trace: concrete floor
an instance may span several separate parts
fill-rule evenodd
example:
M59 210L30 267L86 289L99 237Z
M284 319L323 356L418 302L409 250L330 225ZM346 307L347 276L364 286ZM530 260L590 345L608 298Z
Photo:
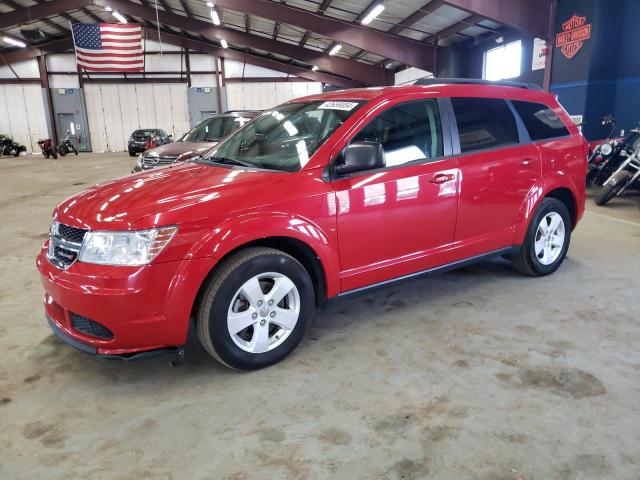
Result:
M33 260L47 234L52 208L60 200L92 183L126 174L134 163L127 155L83 155L53 161L35 157L0 159L0 268L0 477L4 479L58 478L63 479L424 479L640 479L640 222L639 197L613 200L608 208L596 208L592 202L573 239L568 259L556 274L540 280L519 276L503 261L487 263L336 304L318 315L315 325L299 349L281 364L259 372L239 374L217 365L197 345L189 349L184 363L172 368L167 356L132 363L101 361L74 350L53 337L43 319L40 284Z

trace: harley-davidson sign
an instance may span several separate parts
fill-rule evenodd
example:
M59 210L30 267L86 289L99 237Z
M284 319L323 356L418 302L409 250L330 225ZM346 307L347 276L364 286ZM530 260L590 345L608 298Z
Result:
M591 24L586 24L586 17L579 17L574 14L570 19L562 24L562 32L557 34L556 35L556 47L560 48L561 52L569 59L573 58L583 46L585 40L588 40L591 36Z

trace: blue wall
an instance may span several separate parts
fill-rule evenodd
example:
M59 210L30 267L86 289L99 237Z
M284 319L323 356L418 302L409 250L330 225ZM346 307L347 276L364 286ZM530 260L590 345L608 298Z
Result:
M587 17L586 22L592 24L592 36L572 59L568 59L554 46L551 83L551 91L557 94L560 101L570 114L583 116L583 132L588 139L599 139L607 136L608 128L601 126L601 118L610 112L617 119L618 129L628 130L637 126L640 119L640 6L640 0L558 0L555 33L562 31L561 25L574 14ZM475 40L438 50L437 77L482 78L484 52L497 45L493 37L482 40ZM523 45L522 74L514 80L543 85L543 70L531 72L531 61L533 38L507 29L501 31L506 43L520 39Z
M567 59L558 49L554 48L551 91L558 95L559 100L571 114L582 114L584 118L583 132L588 139L604 138L609 130L601 124L601 118L610 112L617 120L618 128L627 130L637 126L640 119L640 52L637 48L640 44L640 30L637 26L637 17L632 10L632 6L639 7L639 0L559 0L557 13L556 32L561 31L561 24L567 20L574 14L587 17L586 21L592 25L592 36L573 59Z

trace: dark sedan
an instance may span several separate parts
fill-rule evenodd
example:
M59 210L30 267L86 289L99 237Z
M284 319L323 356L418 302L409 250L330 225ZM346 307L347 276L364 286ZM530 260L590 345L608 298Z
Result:
M156 128L150 128L146 129L139 129L134 131L131 135L128 141L128 151L130 156L134 156L145 151L147 148L147 143L150 139L155 146L163 145L174 142L172 136L162 129Z

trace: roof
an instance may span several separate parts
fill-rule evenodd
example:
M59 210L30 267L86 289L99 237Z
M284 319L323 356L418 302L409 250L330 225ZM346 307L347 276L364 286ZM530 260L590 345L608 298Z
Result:
M368 101L376 99L390 98L417 93L431 93L435 96L452 97L476 96L481 97L500 97L516 99L527 99L533 101L546 101L553 96L538 89L526 89L519 86L498 84L454 83L445 83L434 83L427 85L421 85L417 84L340 90L303 97L292 100L286 103L292 103L304 101L332 101L363 100Z
M442 0L394 0L385 2L385 10L366 27L373 31L384 32L395 38L424 43L426 49L435 44L443 46L457 43L488 34L494 34L502 26L496 22L448 5ZM258 15L244 13L232 0L214 1L221 20L221 28L252 35L260 39L266 39L314 52L327 53L336 42L330 38L289 23L268 18L271 14ZM115 22L112 13L99 6L87 1L87 7L72 9L32 21L28 20L23 25L0 29L3 35L9 35L34 45L60 38L70 37L69 22ZM273 0L274 7L278 5L314 14L322 21L322 17L346 22L360 28L360 21L373 3L369 0ZM204 0L157 0L158 10L207 23L213 27L209 8ZM342 42L342 48L334 57L362 64L393 69L404 66L402 62ZM260 48L259 43L249 46L236 42L229 41L229 48L266 58L272 61L310 69L309 60L274 52L266 47ZM173 33L192 40L209 41L217 45L219 39L200 30L181 27L161 21L160 28L167 33ZM12 12L28 7L40 7L49 3L42 0L5 0L0 6L0 15L9 18ZM150 28L156 28L155 15L136 17L125 12L125 16ZM122 0L121 4L131 4L140 8L155 9L156 2L147 0L134 1ZM33 37L30 42L27 34L28 30L38 30L44 36L40 42ZM0 54L13 49L0 48Z

